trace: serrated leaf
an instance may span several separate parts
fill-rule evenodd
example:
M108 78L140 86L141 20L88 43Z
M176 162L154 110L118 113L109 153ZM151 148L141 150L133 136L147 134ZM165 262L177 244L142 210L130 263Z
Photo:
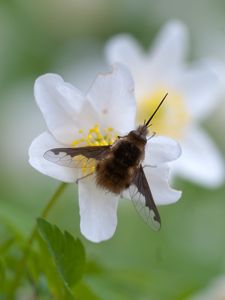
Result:
M74 237L67 232L62 233L56 225L52 225L43 219L38 219L38 226L41 237L45 240L52 255L56 266L58 271L65 282L69 287L72 287L79 281L83 274L85 265L85 253L84 248L79 239L74 239Z
M48 283L48 288L50 292L54 299L61 299L74 300L74 298L72 294L72 292L65 282L62 277L57 270L57 268L51 255L47 244L40 235L37 236L40 250L39 253L40 267L45 276L45 280L46 278Z

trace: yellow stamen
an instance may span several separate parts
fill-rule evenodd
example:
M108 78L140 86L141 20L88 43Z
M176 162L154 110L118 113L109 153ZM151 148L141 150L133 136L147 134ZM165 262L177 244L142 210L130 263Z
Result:
M165 94L165 91L168 92L168 96L164 104L160 108L152 121L151 131L157 132L157 134L169 136L178 139L182 138L185 129L190 121L190 118L188 110L183 100L182 95L174 91L169 90L165 89L157 89L152 93L140 98L138 102L137 113L137 124L143 124L144 120L148 120L151 115L155 110Z
M73 141L71 145L74 146L82 147L87 146L99 146L112 145L115 140L116 140L117 136L117 135L112 127L105 128L101 130L100 129L98 124L96 124L91 128L90 128L86 134L86 136L82 129L78 130L78 134L83 136ZM94 172L96 164L96 161L93 159L86 159L84 156L80 155L74 158L79 165L80 162L81 169L83 174L85 175Z

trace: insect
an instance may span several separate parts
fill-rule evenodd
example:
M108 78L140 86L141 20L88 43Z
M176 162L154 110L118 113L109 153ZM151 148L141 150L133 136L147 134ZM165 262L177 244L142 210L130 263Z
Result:
M148 120L142 125L138 126L136 130L130 131L126 136L120 137L120 135L112 145L100 146L89 146L70 148L56 148L48 150L44 155L44 158L54 163L68 167L76 168L77 167L81 167L80 160L84 157L86 162L95 160L95 166L94 171L78 179L79 180L90 175L95 174L96 185L104 190L120 195L129 188L130 194L137 210L147 223L155 230L159 230L161 223L160 216L155 204L150 188L143 169L142 162L144 160L145 148L147 140L148 129L151 121L166 98L168 94L166 94L161 101L158 106Z

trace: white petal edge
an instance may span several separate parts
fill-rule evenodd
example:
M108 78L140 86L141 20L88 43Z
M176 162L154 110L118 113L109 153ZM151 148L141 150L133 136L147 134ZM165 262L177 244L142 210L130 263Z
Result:
M181 73L176 84L177 88L183 93L187 108L192 118L199 120L205 119L216 107L220 99L221 88L221 84L219 78L216 74L206 63L202 64L196 64L191 66L187 69L183 70L182 75Z
M61 181L66 182L75 182L78 177L78 169L75 169L63 167L46 160L43 156L46 151L51 149L53 148L64 147L56 141L49 132L45 132L40 135L34 139L29 149L29 161L30 165L40 172L46 175Z
M182 152L181 148L178 142L170 138L162 136L156 136L151 138L150 138L147 143L145 149L145 158L143 164L143 166L147 165L156 166L163 163L175 160L179 158Z
M149 57L153 65L155 70L159 69L159 72L163 74L169 72L181 64L185 58L188 44L188 34L186 26L181 22L177 20L172 20L165 25L161 30L156 38L152 47L149 53Z
M102 125L102 126L113 127L115 131L122 134L127 133L134 128L135 124L136 110L136 103L134 95L134 85L133 80L130 73L127 68L119 64L114 64L112 72L103 74L99 74L93 84L87 96L87 98L90 102L95 110Z
M120 63L125 65L131 72L135 82L135 94L139 96L143 94L144 95L151 89L153 80L155 74L152 74L151 68L149 66L148 59L148 55L143 50L136 40L131 36L127 34L121 34L114 37L107 43L106 48L106 56L109 63Z
M118 196L97 188L93 175L89 177L80 181L79 184L79 195L80 217L80 225L81 233L89 240L97 243L106 240L110 239L113 235L116 229L117 223L117 214Z
M127 34L119 34L121 35L117 35L109 40L106 45L105 50L107 61L111 64L118 63L122 63L126 65L131 71L134 75L136 72L138 68L139 70L139 65L142 64L143 57L144 55L142 50L137 41L131 36Z
M192 127L187 134L184 141L182 141L182 154L181 158L174 163L173 173L178 175L191 181L199 184L209 188L215 188L219 186L224 182L225 176L225 169L224 160L211 139L203 130L197 127Z
M82 107L84 101L84 97L80 91L76 88L70 84L64 81L59 75L55 74L46 74L39 77L35 82L34 89L34 93L36 101L42 113L48 127L48 128L58 141L67 144L73 140L72 133L77 131L76 124L76 120L78 117Z
M171 204L176 202L181 198L182 192L171 188L169 184L169 174L170 170L167 164L164 164L160 166L155 168L153 167L148 167L144 168L144 170L149 186L151 190L154 201L156 205L166 205Z

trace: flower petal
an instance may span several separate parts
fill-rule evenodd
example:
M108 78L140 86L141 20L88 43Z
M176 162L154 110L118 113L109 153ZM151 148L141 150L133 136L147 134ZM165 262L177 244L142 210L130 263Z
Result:
M195 65L197 66L192 66L189 70L185 70L178 79L176 84L179 90L183 93L187 108L192 117L200 120L205 118L211 113L218 103L220 90L220 84L219 79L213 71L209 67L202 65Z
M118 65L114 65L112 72L106 74L102 74L98 75L91 88L87 96L93 107L98 114L98 117L103 126L109 126L114 128L114 130L121 134L127 133L134 128L135 124L136 105L135 101L134 92L134 84L131 75L127 69L121 65L117 64Z
M148 165L154 166L158 166L159 164L171 161L177 159L181 154L181 148L179 144L177 142L170 138L162 136L155 136L157 137L150 138L147 143L146 145L145 152L145 158L143 164L143 166Z
M191 181L196 182L204 186L209 187L216 187L223 183L225 175L224 163L223 159L213 143L210 139L207 134L200 129L195 127L189 130L185 139L182 143L182 155L180 159L174 163L174 172L179 175Z
M109 41L106 46L106 56L109 63L113 63L117 62L123 64L127 66L131 72L135 82L135 94L139 96L146 93L152 87L152 83L154 76L149 70L149 60L147 55L143 51L136 40L132 37L127 34L122 34L116 36Z
M158 69L159 74L163 74L171 71L182 63L183 60L186 55L187 45L187 40L188 38L187 33L187 29L183 23L179 21L174 20L167 23L162 29L158 35L152 48L150 52L150 58L153 64L153 68L157 71Z
M49 129L58 141L66 144L70 143L73 139L72 134L77 130L76 126L76 120L82 107L84 97L80 91L68 83L64 82L62 78L58 75L54 74L46 74L41 76L36 80L34 88L34 92L37 103L43 115Z
M53 148L62 147L62 145L57 142L52 136L49 132L44 132L36 138L33 141L29 149L29 163L36 169L40 172L46 175L54 178L64 182L75 182L78 177L78 169L67 168L56 164L46 160L43 156L46 151L51 149Z
M121 34L116 36L109 40L105 48L106 52L107 61L111 64L118 63L122 63L129 67L129 68L133 74L134 73L138 70L140 64L142 64L143 57L144 55L142 49L134 38L127 34Z
M94 242L100 242L107 239L111 238L115 231L117 224L117 212L118 196L114 195L98 188L92 175L90 178L84 179L79 182L79 195L80 215L81 219L80 224L82 234L88 239Z
M179 200L183 192L172 189L169 185L169 167L165 164L158 167L148 167L144 168L144 171L150 187L154 201L156 205L165 205L174 203Z

